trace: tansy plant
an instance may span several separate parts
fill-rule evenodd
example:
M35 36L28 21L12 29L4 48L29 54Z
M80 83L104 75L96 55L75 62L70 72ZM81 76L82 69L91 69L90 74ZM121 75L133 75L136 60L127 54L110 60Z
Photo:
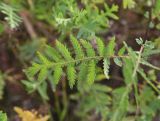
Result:
M119 102L116 108L109 118L112 121L122 120L127 113L129 104L129 95L133 90L135 94L135 100L138 108L140 100L139 101L138 76L139 74L150 86L150 87L154 89L156 93L160 93L159 89L149 79L141 66L142 65L150 67L157 70L160 70L160 68L157 67L148 62L147 60L150 55L155 54L157 50L153 48L155 47L151 41L143 41L143 38L136 39L137 42L141 47L139 51L135 51L124 42L124 46L121 49L120 48L116 54L115 49L116 43L115 37L112 37L107 46L106 46L100 38L96 38L96 46L93 46L90 42L81 39L77 40L74 36L70 36L70 41L72 45L74 52L69 50L69 47L68 47L57 40L54 48L46 44L45 52L43 53L37 52L38 57L37 60L33 62L31 67L24 70L29 80L24 80L23 83L27 89L30 93L37 90L44 100L48 100L47 89L47 81L55 92L56 86L60 81L62 76L66 75L69 85L71 89L75 86L79 91L82 96L87 92L89 93L88 97L84 98L81 103L84 101L88 102L87 108L85 108L86 112L92 109L96 109L97 113L101 114L104 120L107 118L108 106L111 105L111 97L105 93L112 91L109 87L102 86L101 84L95 83L95 78L97 74L97 69L99 68L97 63L103 61L103 72L107 79L109 79L109 69L112 58L116 64L121 67L123 72L124 80L125 85L122 90L121 97L119 98ZM98 98L94 96L101 96ZM95 102L92 104L91 102Z
M136 41L140 48L139 51L135 51L125 42L123 42L123 46L118 50L116 39L115 36L109 39L108 43L104 43L102 39L97 37L98 35L102 35L107 32L114 21L118 20L117 11L118 13L118 6L109 2L104 2L104 0L78 0L80 1L72 0L60 0L52 1L40 0L34 1L30 0L26 6L28 6L38 20L44 20L46 25L52 25L53 27L59 35L59 39L55 41L55 45L53 46L46 44L43 52L37 52L36 58L32 63L32 65L24 70L27 77L27 79L22 81L29 93L37 91L45 102L49 100L48 91L52 89L54 96L54 103L53 112L57 114L59 121L64 121L69 114L68 112L72 105L72 101L75 100L77 104L73 110L75 116L71 116L71 118L78 116L80 120L88 121L93 119L90 119L90 115L95 116L103 121L127 121L131 120L144 121L151 121L156 116L160 106L160 101L158 97L160 91L158 88L159 83L154 77L154 79L147 75L147 71L143 68L149 67L158 72L160 68L155 66L148 61L150 56L159 53L159 49L155 49L153 42L146 40L145 41L141 38L137 38ZM0 12L5 15L5 19L13 30L15 28L20 24L21 18L17 15L18 10L4 3L0 3ZM120 74L122 74L122 84L117 87L108 86L107 84L103 84L99 81L104 77L108 80L112 80L111 66L113 65L113 61L120 69ZM147 11L145 16L149 19L149 27L154 25L150 24L153 19L159 20L160 7L159 0L157 0L153 3L156 3L150 11ZM144 4L140 8L152 7L151 0L147 0L147 3L142 1L128 0L122 0L122 5L124 9L131 9L137 6L141 2ZM41 121L40 117L33 113L23 110L19 108L15 108L16 111L22 119L28 121L28 117L31 117L31 120ZM74 94L68 94L68 84ZM61 42L69 38L70 41L66 43ZM30 50L28 50L28 45L26 50L33 52L33 49L35 50L35 46ZM3 85L3 77L2 75L1 84ZM44 121L49 120L45 116ZM2 91L4 86L0 86ZM39 46L41 43L35 45Z

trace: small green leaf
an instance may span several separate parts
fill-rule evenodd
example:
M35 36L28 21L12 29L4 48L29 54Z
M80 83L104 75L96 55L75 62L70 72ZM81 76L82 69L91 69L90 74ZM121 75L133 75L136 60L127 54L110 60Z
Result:
M48 69L45 67L41 69L38 75L38 81L44 81L47 77L48 73Z
M71 87L72 89L75 83L76 75L76 71L74 66L70 65L68 65L67 68L67 74L69 82L70 89Z
M50 61L43 55L39 52L37 52L39 59L43 64L50 64Z
M105 55L104 54L104 45L103 41L99 38L97 38L96 43L97 41L97 46L98 54L101 56Z
M33 77L36 73L37 75L38 71L42 68L41 67L40 65L36 63L32 63L32 66L25 70L25 72L28 77L28 78Z
M124 55L126 48L123 46L118 52L119 57L120 56Z
M31 93L36 90L38 85L36 81L34 80L23 80L21 81L24 86L25 86L27 91L29 92L27 93Z
M85 81L87 77L86 75L88 70L88 65L85 63L81 63L79 67L78 80L77 84L78 82L77 86L79 87L77 87L79 91L83 91L87 88L89 87L87 85L86 87Z
M96 73L96 66L94 60L91 60L89 63L88 68L87 81L87 82L89 86L93 84L95 79Z
M71 35L70 38L70 40L72 44L75 51L76 57L76 59L79 59L84 57L84 54L81 46L78 41L75 37Z
M48 83L44 82L42 84L38 86L38 89L37 89L39 93L44 100L48 100L49 98L47 94L47 84Z
M121 67L122 65L122 60L121 62L120 58L117 57L115 58L114 59L115 64Z
M87 55L89 57L95 56L95 52L91 44L85 40L81 40L81 42L84 48L86 49Z
M141 38L136 38L136 42L140 45L144 44L143 43L143 39L140 37Z
M151 41L146 41L144 45L146 49L147 48L150 49L154 49L155 46L153 42Z
M5 19L8 23L9 24L11 29L14 29L19 26L19 24L22 22L21 17L17 14L18 10L19 9L14 8L11 6L4 3L0 3L0 12L1 12L6 15Z
M53 81L55 84L59 84L58 83L61 77L63 72L62 67L58 66L54 67Z
M61 58L60 54L58 53L56 49L48 45L46 45L46 55L56 62L58 62Z
M115 51L114 49L116 44L115 41L115 37L112 37L108 44L108 45L105 49L105 57L109 57L114 55Z
M109 6L106 4L104 4L105 8L107 12L106 11L106 16L111 17L113 19L118 20L118 16L113 12L117 12L118 10L118 5L115 5L113 4L110 9Z
M134 8L136 3L135 2L134 0L123 0L123 7L124 9L129 8L129 9Z
M67 47L60 42L58 41L56 41L56 49L61 53L65 60L73 60L73 59L70 52L69 51Z
M132 74L133 76L133 65L132 60L128 59L123 59L124 63L123 70L123 74L125 83L128 84L132 83L134 81L136 80L133 80Z
M113 89L105 85L99 84L94 84L92 87L94 90L107 93L107 92L111 92L112 90Z
M110 60L106 58L105 59L104 57L103 62L104 73L107 79L109 79L109 72Z

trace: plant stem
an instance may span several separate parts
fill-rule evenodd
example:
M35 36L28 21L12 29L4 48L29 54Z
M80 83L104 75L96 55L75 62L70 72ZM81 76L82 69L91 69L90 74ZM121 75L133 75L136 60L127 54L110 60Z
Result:
M60 120L61 121L63 121L67 113L68 106L68 102L66 90L66 81L63 81L62 84L62 88L63 102L63 109L61 113Z
M132 77L135 77L137 71L141 60L141 56L144 48L143 44L140 49L138 57L135 68L134 69Z
M60 117L60 110L59 99L56 91L54 94L55 99L55 103L56 111L59 117Z
M135 67L133 71L133 72L132 76L133 80L136 75L140 62L141 62L141 58L144 47L144 45L142 45L140 49L137 61ZM136 93L135 97L137 106L135 118L136 120L138 115L139 109L139 105L137 97L138 95L138 91L137 91L135 82L133 82L135 90L135 95Z
M70 61L67 61L67 62L51 63L46 65L46 64L44 66L47 66L49 68L54 66L64 66L72 63L77 63L82 61L99 60L104 58L104 56L93 56L93 57L85 57L81 59L75 59ZM118 56L117 55L110 56L106 58L117 58L118 57L118 58L129 58L129 56L128 55ZM43 66L43 65L42 66Z

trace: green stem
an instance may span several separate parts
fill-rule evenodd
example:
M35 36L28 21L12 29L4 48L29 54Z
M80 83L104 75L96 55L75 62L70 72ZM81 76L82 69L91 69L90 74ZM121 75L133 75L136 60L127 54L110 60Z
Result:
M49 68L56 66L64 66L72 63L76 63L84 61L96 60L100 60L104 58L104 56L95 56L91 57L85 57L81 59L75 59L70 61L55 63L51 63L46 65L46 63L44 66L46 67L47 66ZM129 56L128 55L120 56L112 55L114 56L110 56L106 58L117 58L115 57L124 58L128 58ZM42 66L43 66L43 65L42 65Z
M132 77L135 77L137 71L140 63L141 61L141 57L144 47L145 46L141 46L138 57L135 68L134 69Z
M63 109L61 113L60 120L61 121L63 121L67 113L68 107L68 102L66 88L66 81L63 81L62 84L62 88L63 102Z
M144 48L143 44L140 49L137 61L135 67L133 71L132 78L134 79L137 73L137 71L139 67L141 60L142 53ZM133 81L134 86L135 90L135 98L137 106L135 118L136 120L138 115L139 110L139 106L138 97L138 92L135 81Z
M60 117L60 110L59 99L56 91L54 94L55 99L55 103L56 111L59 117Z

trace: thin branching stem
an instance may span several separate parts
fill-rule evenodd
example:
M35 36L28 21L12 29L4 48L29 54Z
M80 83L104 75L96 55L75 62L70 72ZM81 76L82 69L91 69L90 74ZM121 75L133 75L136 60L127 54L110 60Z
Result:
M132 77L135 77L137 71L140 63L141 62L141 58L144 47L143 44L140 49L137 61L134 69Z

